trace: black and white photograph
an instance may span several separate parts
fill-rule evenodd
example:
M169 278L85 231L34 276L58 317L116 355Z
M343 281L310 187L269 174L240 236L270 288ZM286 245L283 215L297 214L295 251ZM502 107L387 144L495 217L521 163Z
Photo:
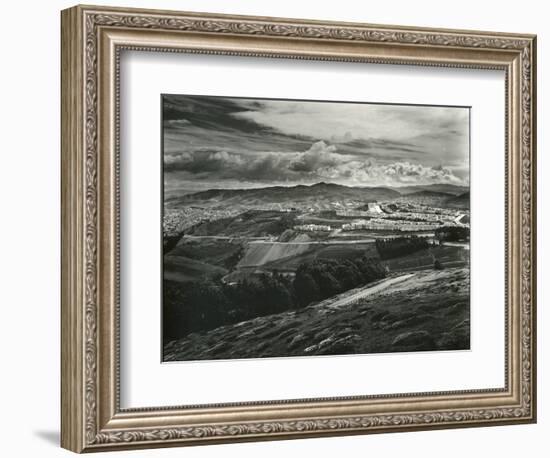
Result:
M162 123L161 162L163 182L162 223L162 358L163 362L431 351L470 350L470 107L275 99L165 94L161 96Z

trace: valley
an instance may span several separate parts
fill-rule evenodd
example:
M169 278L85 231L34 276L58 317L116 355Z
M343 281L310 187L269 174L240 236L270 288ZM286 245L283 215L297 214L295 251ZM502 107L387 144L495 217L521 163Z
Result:
M164 331L164 360L213 359L427 350L463 349L469 347L469 332L464 331L469 315L469 196L467 189L448 185L437 188L358 188L326 183L312 185L243 189L215 189L176 196L165 202L163 275L165 286L164 315L170 317L171 323ZM252 296L267 297L280 299L256 310ZM447 324L437 324L443 317Z

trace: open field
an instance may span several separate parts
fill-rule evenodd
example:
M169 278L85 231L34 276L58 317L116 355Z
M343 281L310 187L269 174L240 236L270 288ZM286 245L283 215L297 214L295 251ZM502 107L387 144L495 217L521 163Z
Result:
M182 238L173 250L168 254L171 256L183 256L191 259L200 260L218 266L229 268L236 264L235 260L239 255L242 250L242 243L225 240L214 240L190 239Z
M225 275L228 271L226 269L204 262L181 256L165 256L163 263L164 272L163 273L164 279L182 283L199 279L204 277L221 276Z
M325 224L339 227L343 224L348 223L355 218L352 217L336 216L336 214L327 215L325 211L325 215L319 215L312 213L305 214L300 216L299 219L300 224Z
M182 283L199 280L208 277L222 277L235 267L242 255L243 248L241 243L222 240L190 240L183 238L177 244L163 259L163 275L164 279Z
M375 258L379 257L375 244L376 237L364 238L370 235L361 230L356 233L341 233L336 236L316 240L313 233L306 233L287 230L285 233L290 240L286 242L263 240L257 240L253 237L232 237L228 235L204 236L193 235L182 237L172 250L165 255L164 270L166 279L183 282L214 276L223 276L226 281L233 282L261 272L294 272L301 264L313 262L318 259L351 259L364 255ZM391 272L432 269L436 258L445 267L457 267L466 266L469 262L468 244L448 242L445 246L433 246L409 255L383 261L383 265ZM274 215L271 211L270 218Z
M466 268L450 268L439 271L429 270L389 278L364 287L355 289L302 309L257 318L232 325L222 326L211 331L191 334L184 338L169 342L164 347L164 361L322 355L337 355L411 351L462 350L470 348L469 335L470 320L469 305L469 274Z
M287 259L298 256L306 252L311 251L314 245L307 243L249 243L244 256L236 267L242 267L261 266L270 262Z
M312 262L317 259L352 259L364 255L374 257L378 257L374 243L369 242L367 243L345 243L341 244L335 243L328 244L320 243L315 243L304 245L300 245L303 247L301 252L296 252L294 255L269 260L262 265L264 269L279 271L293 271L297 269L300 264Z

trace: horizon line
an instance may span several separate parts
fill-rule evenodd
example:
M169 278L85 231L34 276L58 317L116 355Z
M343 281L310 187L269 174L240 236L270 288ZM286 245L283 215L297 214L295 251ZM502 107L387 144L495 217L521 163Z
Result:
M261 189L280 187L290 188L299 186L310 187L321 185L333 185L351 188L377 188L396 189L409 187L434 186L451 186L459 188L470 188L470 184L456 184L440 182L439 183L419 184L384 185L350 185L327 181L320 181L313 183L300 183L290 184L280 183L269 185L263 185L243 187L229 187L221 185L220 187L211 187L203 189L197 189L197 192L201 192L215 189L218 190L238 190ZM183 186L178 189L185 189L185 187ZM175 191L179 188L174 188L173 191Z

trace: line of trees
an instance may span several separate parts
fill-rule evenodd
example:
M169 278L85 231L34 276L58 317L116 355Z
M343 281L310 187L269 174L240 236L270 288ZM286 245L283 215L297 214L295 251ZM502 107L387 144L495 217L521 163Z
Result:
M165 342L182 337L190 333L209 330L220 326L239 322L261 316L279 313L289 310L301 308L313 303L384 277L387 273L378 259L362 257L351 260L318 260L300 265L294 278L278 274L262 274L252 279L244 279L233 285L224 284L220 279L206 278L200 281L183 284L168 281L164 281L163 314L163 336Z
M328 259L300 265L296 272L293 284L296 303L301 307L306 306L310 303L325 299L348 290L371 282L386 276L386 271L377 258L368 258L363 256L351 260L347 259L341 260Z
M428 241L424 237L411 236L409 237L402 237L383 239L376 239L376 247L381 259L385 260L397 257L405 256L429 247Z
M469 227L455 226L445 226L435 230L435 236L438 240L443 241L465 241L469 240L470 232Z

